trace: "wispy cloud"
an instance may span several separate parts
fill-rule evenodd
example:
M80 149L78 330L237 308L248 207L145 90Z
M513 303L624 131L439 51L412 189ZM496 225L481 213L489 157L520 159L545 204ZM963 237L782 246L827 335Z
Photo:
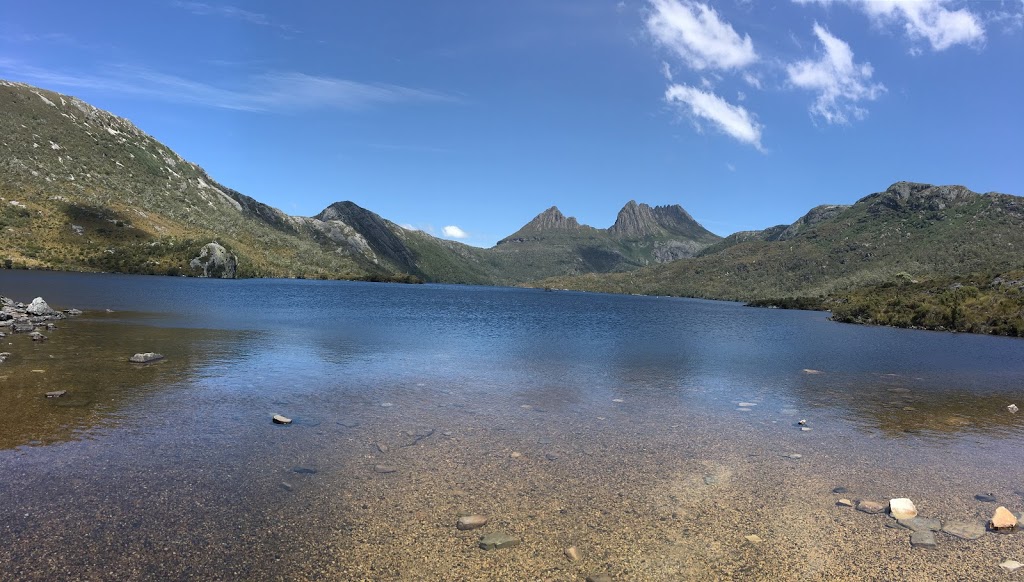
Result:
M133 95L164 101L199 106L243 111L285 113L302 110L319 109L358 110L376 106L420 102L454 102L457 98L437 92L384 83L369 83L331 77L309 75L298 72L273 72L243 78L232 87L193 80L143 67L119 65L105 67L102 73L91 74L53 70L32 66L16 60L0 58L0 70L6 77L46 87L83 88L123 95Z
M731 104L716 94L686 85L675 84L668 87L664 96L668 103L678 106L682 112L696 121L703 119L712 123L717 129L743 143L751 145L763 152L761 141L762 126L756 122L750 112L741 106Z
M469 237L469 234L459 227L454 225L450 225L448 226L444 226L442 230L443 235L450 238L461 239L465 239Z
M794 86L817 92L818 96L810 109L812 113L818 115L831 124L846 124L852 118L861 120L868 112L857 104L865 100L873 100L885 92L884 84L871 82L873 71L870 63L855 64L852 50L848 44L832 35L823 27L816 23L813 30L825 50L818 60L803 60L787 66L788 79Z
M646 22L647 29L659 44L671 50L691 68L696 70L711 69L740 69L757 61L758 57L749 35L740 36L729 23L722 20L714 9L705 4L688 0L651 0L652 11Z
M952 10L946 7L951 3L947 0L793 0L801 4L816 4L829 5L835 3L844 3L856 6L878 24L901 26L908 37L913 40L926 40L934 51L942 51L959 44L970 45L977 45L985 41L985 31L980 17L967 8Z
M294 28L286 24L275 22L266 14L255 12L234 6L228 5L212 4L204 2L178 0L171 3L173 6L183 9L195 15L202 16L216 16L249 24L277 28L289 32L297 32Z

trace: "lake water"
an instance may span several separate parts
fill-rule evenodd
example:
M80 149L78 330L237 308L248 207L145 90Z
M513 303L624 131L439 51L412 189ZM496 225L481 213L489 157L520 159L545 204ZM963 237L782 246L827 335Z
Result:
M0 294L25 302L41 294L53 307L84 309L36 344L23 334L1 338L12 355L0 368L0 579L108 579L577 580L601 572L622 580L749 579L990 579L1003 574L997 564L1007 558L1024 561L1023 535L989 534L974 542L939 533L937 550L915 549L890 518L835 506L838 499L912 498L923 516L984 522L998 505L1024 511L1024 413L1010 414L1007 404L1024 405L1024 340L835 324L824 313L754 309L734 303L501 288L276 280L218 280L0 271ZM490 532L507 532L522 539L516 547L484 552L476 540ZM470 513L489 517L480 530L458 531L455 519ZM168 357L147 366L130 365L127 356L148 350ZM272 424L273 413L295 419L289 427ZM562 555L569 545L580 549L579 562ZM45 399L49 390L68 390L63 398ZM996 504L977 500L979 492L996 496Z

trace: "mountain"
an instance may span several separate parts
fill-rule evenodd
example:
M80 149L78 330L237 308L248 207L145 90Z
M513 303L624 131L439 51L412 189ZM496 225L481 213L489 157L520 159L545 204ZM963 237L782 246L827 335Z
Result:
M479 284L515 284L555 275L626 270L691 254L719 239L692 220L679 206L651 208L631 201L612 228L604 231L580 224L552 207L493 249L481 249L404 228L350 202L336 202L314 217L294 217L214 181L201 167L186 160L127 121L75 98L19 83L0 81L0 152L0 228L5 229L0 249L6 267L208 276L338 278L384 280L416 280Z
M606 230L581 224L573 217L567 217L554 205L537 216L513 234L499 241L492 251L509 282L523 282L564 274L601 273L629 271L651 264L667 262L694 255L702 249L719 241L720 237L706 230L678 205L653 207L630 200L620 211L614 224Z
M735 234L705 249L699 256L633 271L628 277L615 274L550 279L540 284L557 287L615 292L689 296L741 300L770 300L791 297L838 297L865 286L891 284L905 280L921 281L989 274L994 277L1000 273L1024 267L1024 198L1000 193L977 194L964 187L898 182L884 191L868 195L850 206L819 206L791 225Z

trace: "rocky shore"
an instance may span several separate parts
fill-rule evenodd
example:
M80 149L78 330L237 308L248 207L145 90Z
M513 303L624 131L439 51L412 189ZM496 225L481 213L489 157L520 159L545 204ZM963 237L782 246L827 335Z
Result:
M42 297L37 297L28 304L18 302L4 296L0 296L0 337L6 337L8 333L22 333L30 335L33 341L45 341L49 338L42 332L56 329L56 321L82 314L81 310L73 309L58 311L50 307ZM8 352L0 352L0 363L6 361L12 354Z

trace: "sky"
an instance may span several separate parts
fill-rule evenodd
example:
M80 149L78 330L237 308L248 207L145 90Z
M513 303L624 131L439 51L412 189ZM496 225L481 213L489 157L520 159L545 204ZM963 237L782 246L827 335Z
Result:
M491 246L552 205L594 227L609 227L626 201L681 205L706 227L719 235L793 222L817 204L848 204L901 180L966 186L980 192L1024 193L1024 1L864 0L724 1L707 3L692 0L340 1L106 0L86 10L80 0L0 0L0 77L76 96L131 121L227 186L295 215L313 216L335 201L350 200L404 226L481 247Z

